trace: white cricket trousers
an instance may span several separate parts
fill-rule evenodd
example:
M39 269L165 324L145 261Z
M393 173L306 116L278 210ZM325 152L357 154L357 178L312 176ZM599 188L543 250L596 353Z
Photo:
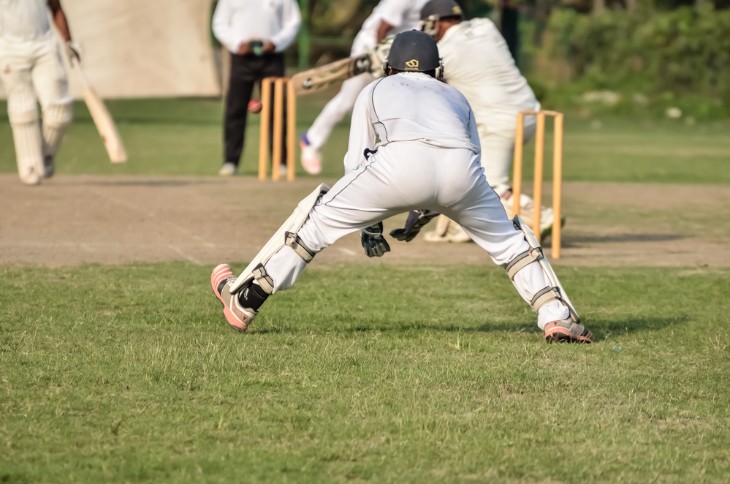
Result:
M12 129L19 177L25 182L32 183L43 173L43 157L55 155L72 116L72 99L69 95L66 72L55 44L50 43L45 49L31 50L26 54L0 56L0 77L7 96L7 111ZM40 101L43 112L43 122L41 126L37 105Z
M485 177L477 154L465 149L452 149L433 147L420 142L395 142L383 146L357 169L345 175L320 199L297 234L308 248L318 253L344 236L411 209L430 209L444 214L459 223L471 238L490 255L495 264L504 265L529 248L522 232L515 228L509 219L495 191L491 189ZM274 291L290 288L307 265L290 247L284 247L269 260L265 267L274 284ZM528 303L537 292L549 286L539 264L530 264L516 275L514 283L522 298ZM543 305L538 314L538 326L542 329L547 322L568 318L568 307L556 300Z
M477 124L482 152L481 160L487 178L492 186L500 193L512 186L510 181L514 154L515 136L515 126L511 126L511 132L509 129L496 132L488 128L486 123L478 122ZM535 117L525 117L523 145L534 137L536 124Z

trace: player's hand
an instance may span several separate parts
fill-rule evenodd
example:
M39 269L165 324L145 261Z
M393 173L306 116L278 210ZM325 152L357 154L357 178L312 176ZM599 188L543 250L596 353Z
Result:
M390 233L391 237L401 241L409 242L414 239L421 229L435 217L439 215L437 212L429 210L411 210L408 214L404 227L392 230Z
M81 60L80 50L80 46L72 41L68 41L65 45L66 51L67 56L71 65L80 64Z
M239 45L238 51L237 49L237 54L242 56L247 55L252 53L252 49L251 44L250 42L244 42Z
M383 235L383 223L379 221L379 223L361 230L361 243L364 250L368 257L380 257L391 250L387 241Z
M262 49L263 53L273 53L276 51L276 47L274 43L269 40L267 40L263 42L263 44Z

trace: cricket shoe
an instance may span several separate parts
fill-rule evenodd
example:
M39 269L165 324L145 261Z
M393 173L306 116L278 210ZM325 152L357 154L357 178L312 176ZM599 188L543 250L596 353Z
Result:
M53 156L49 155L44 157L44 170L43 177L47 179L52 178L55 173L55 165Z
M591 343L593 338L592 332L587 328L581 324L577 323L570 319L563 319L565 320L554 321L546 324L544 328L545 338L548 343L556 342L561 343L565 342L570 343Z
M300 139L301 159L301 164L306 172L311 175L317 175L321 173L321 154L319 150L311 145L305 132Z
M544 242L547 238L551 236L554 224L554 214L552 209L548 207L541 207L540 214L540 230L539 237L541 242ZM534 213L534 202L532 198L524 194L520 194L520 216L525 223L531 228L533 227ZM500 199L510 219L514 216L514 207L512 195L513 195L512 188L510 187L505 190L501 191ZM562 228L566 221L565 217L561 217L560 223Z
M450 220L446 233L440 235L438 232L434 231L429 232L424 235L424 241L429 242L465 243L472 241L469 235L456 223Z
M242 307L237 296L231 293L230 289L236 279L233 274L231 267L227 264L220 264L213 269L211 276L211 284L213 291L224 307L224 314L227 322L232 329L239 332L245 332L249 324L258 313L251 309Z
M237 167L234 163L230 162L225 162L221 167L218 172L219 176L233 176L235 175L237 171Z

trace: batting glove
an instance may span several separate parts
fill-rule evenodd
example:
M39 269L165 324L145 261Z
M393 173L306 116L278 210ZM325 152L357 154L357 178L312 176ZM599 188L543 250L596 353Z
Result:
M370 74L377 78L382 77L384 73L384 65L386 64L388 55L394 38L392 35L386 37L378 44L372 48L368 49L368 53L370 61Z
M379 223L361 230L361 243L364 250L368 257L380 257L391 250L387 241L383 235L383 223L379 221Z
M392 230L390 233L391 237L401 241L409 242L414 239L421 229L435 217L439 215L437 212L429 210L411 210L408 214L404 227Z
M72 41L70 41L65 43L67 57L71 65L75 65L76 63L80 64L81 58L80 52L81 50L79 45Z

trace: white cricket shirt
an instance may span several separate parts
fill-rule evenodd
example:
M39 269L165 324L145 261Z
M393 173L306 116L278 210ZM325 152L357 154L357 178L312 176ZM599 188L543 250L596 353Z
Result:
M49 39L53 39L53 35L49 19L49 12L46 0L0 0L0 53L14 54L34 48L40 45L46 45Z
M444 148L464 148L476 153L481 152L474 114L464 96L454 88L423 73L400 73L373 81L359 94L352 112L348 150L344 162L346 171L351 171L363 162L365 149L373 150L390 143L407 142L418 142Z
M253 39L271 40L276 47L276 52L283 52L295 39L301 24L301 14L296 0L219 0L212 19L212 29L215 36L230 52L236 53L241 44Z
M539 105L531 88L515 64L504 38L491 20L484 18L479 18L462 22L449 28L437 45L444 64L444 78L447 83L462 92L469 101L477 119L496 132L503 131L508 135L513 132L517 111L536 109Z

